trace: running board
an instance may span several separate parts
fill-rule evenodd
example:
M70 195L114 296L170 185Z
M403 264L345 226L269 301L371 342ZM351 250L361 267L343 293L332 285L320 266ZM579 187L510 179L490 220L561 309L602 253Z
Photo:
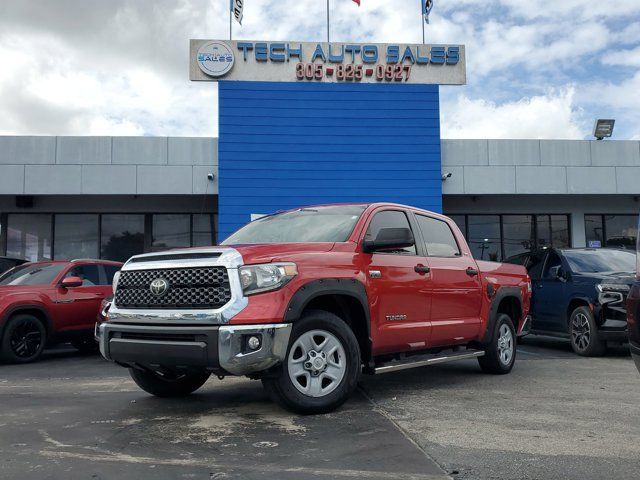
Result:
M479 350L467 350L459 352L452 352L448 354L421 355L402 361L395 360L385 365L373 368L373 373L378 374L397 371L425 366L433 365L467 359L476 358L484 355L486 352Z

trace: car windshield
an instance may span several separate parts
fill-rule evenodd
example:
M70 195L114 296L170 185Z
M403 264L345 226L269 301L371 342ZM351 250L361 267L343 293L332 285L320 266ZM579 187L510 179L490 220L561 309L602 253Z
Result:
M564 254L572 270L578 273L593 273L612 272L631 273L635 271L635 254L631 251L599 249L601 250L582 250L564 251Z
M50 285L52 282L65 266L64 263L46 264L37 263L39 264L29 264L18 266L6 272L0 276L0 286L11 285Z
M263 217L248 224L227 238L221 245L269 243L327 242L345 242L350 235L358 219L365 209L365 205L310 207Z

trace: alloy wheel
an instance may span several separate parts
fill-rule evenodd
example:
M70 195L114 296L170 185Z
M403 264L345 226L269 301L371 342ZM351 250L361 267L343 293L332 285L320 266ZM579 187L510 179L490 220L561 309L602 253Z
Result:
M23 359L27 359L32 357L38 353L42 343L42 334L39 325L35 324L34 320L25 319L16 325L11 333L10 340L10 345L11 349L16 356Z
M573 343L579 351L583 351L588 348L591 340L591 330L589 320L584 313L577 313L572 320L572 325L571 334Z
M498 356L500 361L503 365L508 366L513 358L514 350L514 344L513 335L511 330L506 324L502 324L499 330L498 345Z
M311 330L303 334L295 341L290 350L287 365L290 379L297 390L310 397L322 397L328 395L336 389L345 375L347 367L347 361L344 348L339 339L331 333L324 330Z

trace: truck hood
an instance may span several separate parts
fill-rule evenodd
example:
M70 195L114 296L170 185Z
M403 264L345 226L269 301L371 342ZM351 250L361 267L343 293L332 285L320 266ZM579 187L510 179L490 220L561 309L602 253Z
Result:
M322 253L331 251L335 243L280 243L278 244L261 244L239 245L227 245L237 250L242 256L245 264L268 263L277 260L285 260L289 256L307 253Z

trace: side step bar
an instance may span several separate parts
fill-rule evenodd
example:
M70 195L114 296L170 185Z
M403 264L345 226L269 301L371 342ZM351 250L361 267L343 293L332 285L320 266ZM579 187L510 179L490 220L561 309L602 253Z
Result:
M452 352L448 354L441 353L432 355L424 355L411 357L405 361L393 361L373 369L373 374L378 374L397 371L426 366L479 357L484 355L485 351L468 349L460 352Z

